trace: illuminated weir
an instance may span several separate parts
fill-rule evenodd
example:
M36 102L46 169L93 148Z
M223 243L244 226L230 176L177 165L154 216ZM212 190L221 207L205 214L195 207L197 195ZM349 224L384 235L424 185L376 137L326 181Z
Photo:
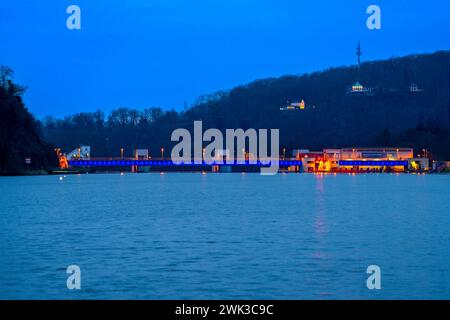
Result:
M200 163L197 163L193 161L189 163L175 163L169 159L155 159L147 160L125 159L99 159L83 160L72 160L68 161L68 165L72 167L94 167L98 169L110 170L127 168L132 168L132 172L143 172L138 168L149 168L145 171L151 171L152 169L156 171L166 170L175 171L201 171L206 170L216 172L235 172L256 171L261 168L268 167L272 164L267 161L257 161L255 162L247 160L243 161L234 161L225 163L221 162L210 164L204 162ZM302 164L302 160L290 159L276 161L280 168L298 168L297 171L299 171ZM229 168L230 170L221 171L220 168Z
M327 173L371 173L394 172L426 172L430 170L429 158L425 157L414 157L413 149L407 148L345 148L343 149L326 149L322 151L294 150L292 158L282 157L277 162L281 171L294 172ZM68 166L80 168L93 168L100 171L123 171L130 167L132 172L166 171L199 171L222 172L257 172L259 169L271 165L261 159L257 161L250 161L247 153L245 161L239 160L213 163L197 162L174 163L171 159L143 157L127 158L105 158L75 159L67 161Z

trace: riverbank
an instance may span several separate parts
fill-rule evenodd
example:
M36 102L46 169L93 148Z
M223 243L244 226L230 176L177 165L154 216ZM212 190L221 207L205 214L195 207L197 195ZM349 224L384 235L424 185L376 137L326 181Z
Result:
M207 174L224 174L243 173L241 174L250 173L259 174L259 171L244 171L222 172L213 172L209 170L187 170L183 171L179 170L169 170L153 170L142 172L133 172L129 170L116 171L100 170L65 170L43 171L29 171L17 174L6 174L0 175L0 177L38 176L59 175L69 175L92 174L96 174L100 175L105 174L125 174L123 173L132 174L159 173L177 173L188 174L192 173ZM450 171L438 172L376 172L378 173L370 172L296 172L285 170L280 170L278 174L295 174L318 175L333 175L337 176L352 175L390 175L395 174L400 175L449 175Z

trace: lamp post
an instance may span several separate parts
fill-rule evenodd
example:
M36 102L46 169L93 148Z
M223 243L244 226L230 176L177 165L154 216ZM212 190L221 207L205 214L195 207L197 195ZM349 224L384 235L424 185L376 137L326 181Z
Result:
M283 148L283 160L287 159L286 158L286 148Z
M111 151L110 140L110 138L106 137L108 138L105 138L106 151L108 156L108 158L110 158L112 160L113 155Z
M121 148L120 151L122 161L124 157L124 148Z
M161 151L161 158L163 161L164 157L164 149L162 146Z

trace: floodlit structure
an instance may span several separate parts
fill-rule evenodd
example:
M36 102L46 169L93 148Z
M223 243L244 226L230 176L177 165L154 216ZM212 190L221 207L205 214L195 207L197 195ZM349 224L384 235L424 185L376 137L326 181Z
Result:
M296 102L288 104L287 106L283 107L280 108L281 111L288 111L303 110L306 108L306 104L304 100L303 99L299 102Z
M66 157L68 161L72 160L81 159L85 160L89 160L91 156L91 148L92 147L83 145L75 149L66 155Z

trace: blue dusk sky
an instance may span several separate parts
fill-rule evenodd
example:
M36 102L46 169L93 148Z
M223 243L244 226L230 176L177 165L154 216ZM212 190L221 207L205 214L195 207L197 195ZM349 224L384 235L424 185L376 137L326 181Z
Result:
M354 63L357 40L361 41L364 53L363 60L381 59L415 53L426 53L450 49L450 0L425 1L421 0L326 0L322 1L282 0L55 0L46 1L3 0L0 6L0 64L11 66L15 71L15 80L29 88L24 97L29 110L40 118L50 114L59 117L77 112L101 109L108 113L111 109L123 106L141 109L158 105L165 109L183 109L183 103L192 104L199 95L227 89L261 78L302 73ZM378 4L382 10L382 30L369 31L366 26L366 9L371 4ZM66 9L71 3L81 7L81 30L68 30L66 26Z

